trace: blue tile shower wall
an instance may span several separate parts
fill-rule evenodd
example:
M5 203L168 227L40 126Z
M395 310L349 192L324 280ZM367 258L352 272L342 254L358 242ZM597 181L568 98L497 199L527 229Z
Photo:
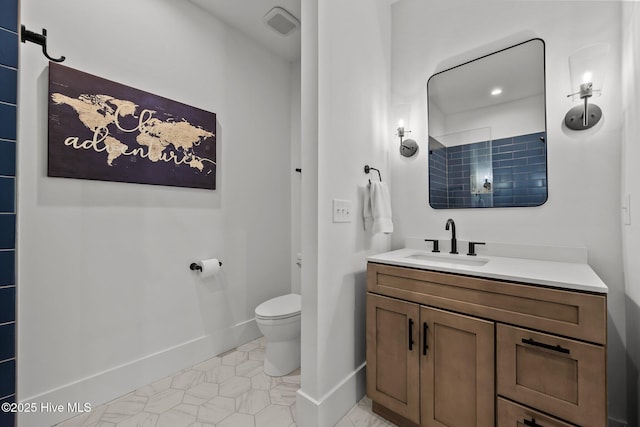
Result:
M435 208L444 208L448 207L447 174L447 151L445 147L435 139L430 138L429 144L430 154L429 159L430 189L429 193L431 206Z
M495 140L450 147L445 147L434 139L430 138L430 155L429 159L430 173L430 205L435 208L493 207L528 206L538 206L544 203L547 197L546 142L546 132L540 132ZM490 155L493 174L493 194L471 194L471 164L479 159L489 160Z
M18 36L18 0L0 0L0 175L0 402L16 402L16 360L15 345L16 311L15 252L16 198L16 149L17 129L16 118L17 114ZM13 413L0 411L0 426L13 426L16 421Z
M493 201L495 207L503 207L516 205L521 206L538 206L546 202L547 196L546 141L546 136L545 132L536 133L501 139L493 141L493 162L494 190Z

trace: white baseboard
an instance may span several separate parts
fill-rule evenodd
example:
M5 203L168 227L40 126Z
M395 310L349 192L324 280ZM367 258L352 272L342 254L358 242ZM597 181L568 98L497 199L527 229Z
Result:
M36 427L51 426L73 417L78 413L68 412L68 405L78 403L81 408L85 402L90 403L92 408L96 407L160 379L257 338L261 335L253 318L211 335L201 337L107 370L43 393L20 400L21 403L35 403L36 411L32 413L19 413L17 427ZM54 405L63 405L64 410L56 412L47 409L48 402Z
M296 416L297 425L303 427L331 427L336 425L340 420L364 395L366 391L366 364L363 363L343 380L327 393L319 399L315 399L307 394L301 388L297 393L296 405L297 417Z

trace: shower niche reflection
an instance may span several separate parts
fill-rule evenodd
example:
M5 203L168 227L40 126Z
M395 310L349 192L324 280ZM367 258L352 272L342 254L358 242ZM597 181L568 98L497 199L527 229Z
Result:
M436 209L540 206L547 200L546 126L544 60L544 43L539 38L528 41L433 75L428 81L429 159L429 204Z

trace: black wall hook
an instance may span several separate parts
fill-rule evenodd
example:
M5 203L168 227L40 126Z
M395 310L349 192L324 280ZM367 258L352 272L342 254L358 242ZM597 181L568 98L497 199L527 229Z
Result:
M42 46L42 50L45 57L51 61L56 62L62 62L66 59L64 55L59 58L53 58L48 54L47 49L47 30L43 29L41 34L36 33L26 29L26 28L23 24L21 27L21 40L24 44L28 41Z

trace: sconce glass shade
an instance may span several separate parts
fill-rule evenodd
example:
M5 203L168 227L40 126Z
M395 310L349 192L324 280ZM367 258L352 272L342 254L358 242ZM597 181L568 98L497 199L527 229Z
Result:
M600 96L605 78L605 72L606 58L609 52L609 45L602 43L587 46L577 51L569 57L569 63L571 82L571 96L573 101L578 101L586 97L595 96ZM591 83L590 87L586 86Z
M400 154L405 157L411 157L415 155L419 148L417 142L412 139L404 139L411 131L409 125L411 114L411 104L397 104L393 106L393 117L397 123L396 132L396 136L399 137L400 144L399 149Z
M399 127L408 127L410 123L411 105L407 103L401 104L396 104L392 106L392 114L391 118L393 124ZM400 121L404 122L400 125Z
M593 44L585 47L579 50L569 57L569 63L572 93L568 95L574 101L582 101L583 105L572 108L565 116L565 124L569 129L576 130L584 130L592 127L599 122L602 116L602 111L596 104L589 104L589 99L595 96L600 96L602 91L605 75L606 58L609 52L609 44Z

